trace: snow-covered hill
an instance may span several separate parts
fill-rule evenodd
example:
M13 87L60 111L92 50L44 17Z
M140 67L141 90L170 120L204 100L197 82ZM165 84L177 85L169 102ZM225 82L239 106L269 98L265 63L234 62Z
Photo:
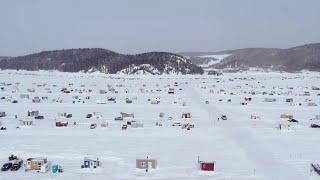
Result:
M227 70L246 70L257 69L266 70L281 71L294 72L306 70L313 71L320 71L320 43L313 44L308 44L300 46L290 48L286 49L268 48L249 48L223 51L219 52L191 52L179 53L187 57L194 63L202 67L208 68L208 67L216 69ZM220 61L216 61L215 59L220 59Z
M38 70L56 70L66 72L92 72L97 71L110 74L122 73L133 74L139 73L158 74L202 74L203 72L202 68L195 65L182 56L176 54L164 52L153 52L131 55L125 55L103 49L94 49L75 49L51 51L47 51L30 55L17 57L8 57L0 59L0 69L13 69L20 70L20 69L37 71Z

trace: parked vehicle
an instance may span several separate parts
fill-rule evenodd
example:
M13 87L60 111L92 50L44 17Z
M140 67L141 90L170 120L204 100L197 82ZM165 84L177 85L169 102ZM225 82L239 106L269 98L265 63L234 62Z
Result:
M68 114L67 113L66 118L71 118L72 116L72 114Z
M311 124L310 127L313 128L320 128L320 125L316 124Z
M1 127L0 130L6 130L8 128L5 127Z
M123 125L122 128L122 130L126 130L128 126L127 125Z
M291 119L287 121L292 122L298 123L299 121L295 119Z
M20 169L23 163L23 161L21 160L17 160L12 164L11 171L16 171Z
M227 120L227 116L225 115L221 115L221 119L223 120Z
M172 126L182 126L182 124L178 122L174 123L173 122Z
M97 126L97 124L93 123L95 124L91 124L90 127L90 129L95 129Z
M123 120L123 117L117 117L113 120L119 121Z
M86 118L91 118L92 116L92 114L88 114L87 113Z
M7 163L6 163L2 166L1 171L7 171L11 169L12 165L12 164L13 163L9 162Z
M61 166L56 164L57 165L52 165L51 169L52 171L52 173L63 173L63 170Z
M44 116L37 116L35 117L33 118L35 119L44 119Z

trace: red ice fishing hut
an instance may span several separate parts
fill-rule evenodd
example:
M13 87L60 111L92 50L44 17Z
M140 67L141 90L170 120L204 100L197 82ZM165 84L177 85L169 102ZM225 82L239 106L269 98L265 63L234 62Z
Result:
M215 162L207 162L201 161L199 162L200 168L200 170L203 171L214 171L215 169Z
M201 171L215 171L215 161L200 161L200 157L198 155L198 161L199 167Z

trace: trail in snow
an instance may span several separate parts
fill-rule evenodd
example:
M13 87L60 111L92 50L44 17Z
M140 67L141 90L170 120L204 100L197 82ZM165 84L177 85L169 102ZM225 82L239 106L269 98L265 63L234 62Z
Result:
M247 152L248 159L252 161L256 165L256 169L254 170L258 175L263 174L264 179L269 180L303 180L307 178L301 174L294 168L286 164L277 161L273 156L271 152L267 151L265 147L261 144L260 140L256 138L249 128L247 126L241 119L248 116L242 112L237 109L237 111L227 112L214 105L215 103L205 104L205 100L202 95L195 90L193 86L188 85L184 88L186 89L186 94L196 103L208 112L210 121L212 121L214 126L219 122L215 120L223 114L227 114L228 120L223 122L225 126L225 131L226 135L236 142L241 148Z

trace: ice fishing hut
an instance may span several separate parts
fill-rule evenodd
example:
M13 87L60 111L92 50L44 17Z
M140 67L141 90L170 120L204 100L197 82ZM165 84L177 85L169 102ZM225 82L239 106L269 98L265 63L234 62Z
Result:
M286 98L286 103L293 103L293 98Z
M67 116L67 113L65 112L58 112L57 114L58 118L65 117Z
M20 120L19 125L19 127L28 127L33 126L33 120L29 119L24 119L26 120Z
M122 112L120 113L123 119L128 118L134 118L134 113L126 113Z
M129 104L133 103L133 100L129 98L126 98L125 101L128 105Z
M49 167L50 165L46 158L29 158L26 160L25 167L25 171L29 171L32 170L30 171L46 172L48 171L50 167Z
M200 170L203 171L214 171L215 169L215 162L207 162L201 161L200 163L199 161Z
M6 113L4 112L0 112L0 117L5 117L6 115Z
M142 128L143 127L143 123L141 123L134 121L135 122L131 122L131 127L134 128Z
M106 104L107 102L103 100L98 100L97 99L96 104Z
M162 112L160 114L159 112L159 117L162 118L166 115ZM320 119L320 116L319 117Z
M29 95L27 94L20 94L20 98L23 99L29 99Z
M265 97L264 102L276 102L276 98L266 98Z
M106 120L105 122L103 122L99 125L103 128L109 127L108 126L108 122Z
M92 115L97 119L102 118L102 113L100 112L93 112Z
M187 118L191 118L191 113L187 112L188 113L182 113L181 117L185 119Z
M81 165L81 168L85 168L94 169L101 166L101 164L98 158L94 157L85 157L83 163L83 165Z
M149 103L154 104L159 104L160 102L160 98L156 98L150 101L152 102Z
M293 119L293 115L291 114L281 114L280 117L281 119L285 119L289 120Z
M35 92L35 89L33 88L31 89L27 89L27 91L31 93Z
M56 127L67 127L68 126L68 122L66 121L56 121L56 124L55 122Z
M41 101L41 99L37 96L33 98L32 101L34 103L40 103Z
M314 102L309 102L308 101L307 106L316 106L318 105Z
M169 88L168 93L169 94L174 94L175 89L173 88Z
M108 102L109 101L111 101L115 102L116 101L116 97L112 97L114 96L110 97L107 97Z
M33 110L29 111L28 112L28 116L30 117L34 117L39 116L39 111Z
M99 92L101 94L106 94L108 92L106 90L102 89L100 89Z
M198 159L199 169L202 171L215 171L215 161L200 161L199 156Z
M157 160L155 159L149 159L148 157L144 159L136 159L136 168L139 169L156 169L157 167Z
M54 164L53 166L52 164L51 171L53 173L62 173L63 171L62 167L60 165L56 164Z

